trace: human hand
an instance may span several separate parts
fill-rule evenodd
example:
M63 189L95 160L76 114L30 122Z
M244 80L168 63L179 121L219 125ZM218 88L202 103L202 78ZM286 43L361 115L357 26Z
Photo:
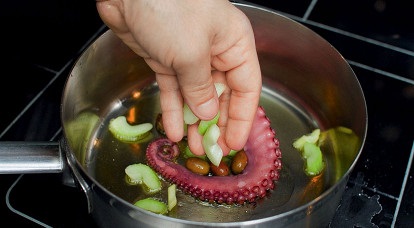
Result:
M249 21L245 15L227 0L204 1L196 0L97 0L97 9L103 21L118 37L136 53L143 58L155 73L160 90L161 109L163 116L163 125L168 138L173 141L180 141L184 135L183 116L183 103L187 103L196 116L204 120L212 119L220 108L220 118L218 123L221 133L219 143L225 155L232 149L239 150L245 145L258 104L261 90L261 74L255 46L254 34ZM188 139L190 148L194 154L204 154L201 144L201 137L198 133L195 126L189 126L188 131ZM213 82L220 82L228 86L218 101Z

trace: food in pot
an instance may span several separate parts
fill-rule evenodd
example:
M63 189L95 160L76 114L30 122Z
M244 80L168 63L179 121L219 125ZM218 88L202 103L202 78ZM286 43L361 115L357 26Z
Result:
M154 126L150 123L144 123L136 125L130 125L127 121L125 116L118 116L118 117L111 119L109 123L109 130L114 136L116 138L122 141L127 142L137 142L144 139L148 136L150 135L150 131L153 127Z
M176 189L176 185L174 184L169 186L167 190L168 196L168 201L169 202L165 203L158 199L154 198L151 197L142 199L135 202L134 205L143 209L159 214L166 214L174 208L177 204Z
M183 110L184 114L184 120L185 124L192 124L196 123L199 119L191 110L187 104L184 104ZM226 88L226 87L227 86L222 83L214 83L215 87L218 96L219 98Z
M176 186L177 185L173 184L169 186L167 192L168 190L168 202L167 207L168 205L168 210L171 211L177 204L176 190Z
M205 155L196 155L192 153L188 145L185 145L185 148L183 149L180 148L180 152L184 154L182 156L187 159L187 158L196 157L200 158L201 159L206 160L207 158L207 156ZM180 140L180 143L187 144L185 141L186 140L182 140L181 142Z
M218 122L218 118L219 120L220 113L218 112L214 118L210 120L201 120L198 126L198 133L202 135L204 135L211 125L219 123Z
M153 198L147 198L139 200L138 201L134 203L134 205L143 209L159 214L166 214L168 211L168 207L165 203Z
M73 147L78 149L77 150L78 153L77 156L83 159L80 160L83 164L85 155L81 154L87 152L87 147L93 133L95 127L99 121L99 117L95 114L90 112L82 112L72 121L68 122L67 129L68 139L70 143Z
M198 132L203 136L202 143L203 148L205 152L211 163L212 163L216 166L219 166L221 159L222 161L223 154L222 150L218 144L217 141L220 135L220 130L217 124L219 117L219 113L217 113L215 117L211 120L200 120L198 127ZM195 124L199 120L190 109L186 103L183 108L184 122L186 124ZM219 83L215 83L215 88L219 98L226 88L226 85Z
M247 164L247 157L244 151L245 150L235 151L234 150L221 160L218 166L214 165L205 155L198 156L193 154L190 150L188 146L183 151L180 147L180 154L185 160L185 167L194 173L202 175L219 176L226 176L231 175L238 174L242 173ZM179 143L183 143L182 141Z
M156 172L150 167L146 165L141 163L136 163L138 164L133 164L126 167L125 170L127 183L134 185L138 185L140 184L145 186L147 194L153 194L157 192L161 191L162 187L161 181ZM134 205L142 208L149 211L160 214L165 214L170 211L175 207L177 203L176 192L176 185L174 184L169 186L167 190L168 196L168 200L167 204L158 199L152 198L152 197L141 199L135 202Z
M320 147L314 144L307 142L304 144L302 156L306 161L306 166L305 171L308 175L313 176L320 174L323 170L325 165L324 164L322 154Z
M137 163L138 164L133 164L128 166L125 168L125 172L127 176L127 182L133 185L144 184L147 188L150 193L152 193L157 192L161 190L161 182L156 172L146 165L145 164Z
M248 158L244 150L240 150L242 151L238 151L234 156L231 163L231 169L234 174L238 174L242 173L246 166L248 161Z
M192 172L201 175L205 175L209 174L210 170L210 166L208 162L203 159L196 157L191 157L187 159L185 164L186 168L190 170Z
M279 141L275 136L275 132L270 125L270 121L267 117L263 108L259 107L257 111L249 137L244 149L248 162L242 173L237 175L223 176L205 176L193 173L184 166L176 162L180 154L180 149L178 144L173 142L166 138L161 138L154 141L147 147L146 156L149 165L166 180L174 184L184 192L202 201L230 204L243 204L247 202L254 202L258 199L266 196L267 192L275 187L274 181L279 180L279 172L282 168L281 153L279 146Z
M310 134L304 135L294 141L293 144L294 147L301 152L301 156L305 161L305 166L304 170L307 175L312 176L319 175L323 170L325 166L323 159L322 152L319 145L320 129L314 129Z
M220 135L220 130L217 124L212 124L207 130L203 136L202 141L202 145L205 153L208 158L212 164L218 166L221 161L223 157L223 152L218 143L218 139Z
M230 175L230 169L226 162L225 161L221 161L219 165L220 166L211 165L210 168L213 175L218 176L226 176Z

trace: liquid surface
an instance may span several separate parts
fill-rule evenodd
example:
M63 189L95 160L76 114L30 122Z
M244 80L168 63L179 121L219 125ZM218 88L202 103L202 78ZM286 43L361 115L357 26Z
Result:
M282 168L280 178L275 184L275 189L269 193L267 197L261 199L255 204L249 204L241 206L213 205L200 202L192 197L184 194L178 189L177 194L178 205L166 215L169 216L192 221L215 222L233 222L264 218L286 212L296 208L316 198L325 190L335 184L337 173L334 161L335 157L328 147L324 149L326 166L324 171L320 176L312 177L305 175L303 168L303 161L299 153L291 146L294 140L304 134L310 133L314 128L319 128L315 117L311 116L307 110L303 110L273 90L264 88L259 104L264 107L265 111L271 122L272 127L276 132L276 136L280 141L280 146L282 153ZM108 123L110 119L120 115L125 115L130 122L137 123L149 122L155 124L156 117L160 113L159 102L159 93L158 88L154 85L139 92L137 96L132 96L124 100L106 116L98 131L94 135L94 145L87 156L86 161L86 167L90 173L100 184L119 197L129 202L133 203L140 199L148 197L142 187L129 185L125 180L124 168L133 163L145 163L145 150L152 139L162 136L153 127L152 132L152 138L145 142L131 144L122 142L114 138L108 130ZM168 183L163 181L163 190L151 196L161 199L166 203Z

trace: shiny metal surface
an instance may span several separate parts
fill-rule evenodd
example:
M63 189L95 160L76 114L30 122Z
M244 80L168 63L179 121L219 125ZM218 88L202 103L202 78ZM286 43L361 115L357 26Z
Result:
M64 157L59 148L57 142L13 142L15 141L7 142L0 142L0 174L9 174L32 173L59 173L63 171L64 165Z
M259 212L259 218L245 221L228 221L224 222L194 221L152 214L135 207L129 202L110 191L97 179L94 167L98 154L94 153L97 141L92 139L100 139L98 134L115 110L119 113L126 111L131 104L127 102L133 93L145 94L144 88L154 88L154 74L147 66L144 61L131 52L126 46L109 31L102 36L83 54L74 67L67 82L62 101L62 121L69 144L67 151L76 157L75 165L85 181L83 189L89 194L92 213L100 225L110 227L130 227L135 226L156 227L163 226L186 227L302 227L325 227L331 219L342 195L349 174L358 158L366 136L367 126L367 112L363 93L353 71L339 53L327 42L310 30L289 19L267 10L243 4L236 5L245 12L252 22L256 38L256 43L263 75L264 91L261 102L265 105L271 120L277 124L276 129L285 129L278 134L283 144L283 164L290 169L301 169L300 161L289 146L294 138L316 127L326 130L340 126L351 128L359 140L354 147L345 147L340 137L331 142L328 158L332 160L332 169L329 173L329 183L322 192L302 192L306 200L301 203L291 200L296 204L285 210L268 213ZM290 121L272 120L283 117L279 108L272 109L276 97L280 104L284 101L290 105L293 116L304 116L299 122L300 130ZM78 124L75 133L70 124L85 112L94 114L99 118L94 118L94 124ZM144 113L156 113L157 105L147 106ZM294 182L307 185L298 176L293 175ZM298 196L302 188L296 186ZM271 103L266 102L269 95Z

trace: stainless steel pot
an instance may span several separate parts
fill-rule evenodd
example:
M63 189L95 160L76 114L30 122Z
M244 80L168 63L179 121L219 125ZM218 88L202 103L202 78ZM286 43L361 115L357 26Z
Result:
M263 90L260 103L265 109L280 140L283 156L281 177L271 195L253 207L230 208L205 206L193 201L184 195L179 196L182 201L177 213L168 216L154 214L133 206L130 191L121 184L125 165L144 159L142 151L146 144L127 145L108 139L107 126L109 119L120 114L130 114L142 121L154 121L156 116L160 112L158 90L154 75L145 62L128 48L110 31L103 34L79 58L69 76L62 97L61 119L65 135L59 143L28 142L1 142L0 147L0 173L63 172L68 165L75 180L87 195L90 212L101 227L306 227L326 227L331 220L339 203L350 174L362 150L367 130L367 113L364 95L357 79L347 62L329 43L312 31L296 22L265 8L243 3L235 3L250 19L255 33L257 49L263 76ZM327 166L325 172L317 178L310 178L304 174L302 161L299 152L292 148L293 140L317 127L327 133L328 141L322 148ZM352 130L352 134L336 131L342 127Z

